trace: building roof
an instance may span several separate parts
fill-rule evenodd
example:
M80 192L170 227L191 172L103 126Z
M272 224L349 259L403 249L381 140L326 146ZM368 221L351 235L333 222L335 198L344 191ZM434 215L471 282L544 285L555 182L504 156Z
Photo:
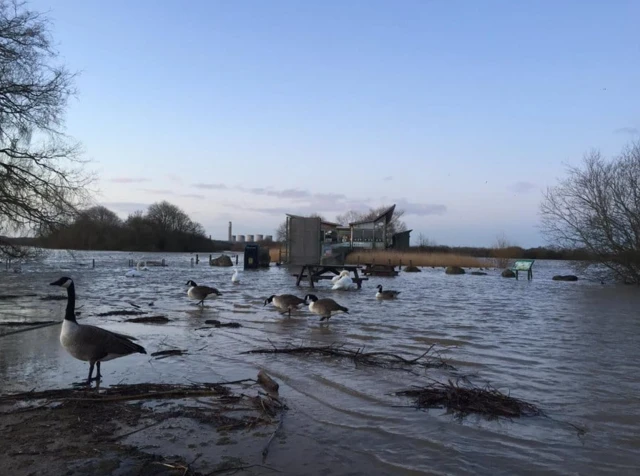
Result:
M379 221L384 218L386 221L390 221L391 218L395 209L396 205L395 204L390 207L381 213L380 215L373 219L364 220L356 222L353 222L348 225L352 226L355 225L359 225L369 223L375 223Z
M394 236L404 234L406 234L404 233L408 234L413 230L411 229L407 230L405 230L400 232L394 233Z
M340 226L340 224L323 220L319 217L306 216L302 216L293 214L286 213L285 215L289 217L296 218L320 218L321 220L321 225L326 225L332 227L336 227Z

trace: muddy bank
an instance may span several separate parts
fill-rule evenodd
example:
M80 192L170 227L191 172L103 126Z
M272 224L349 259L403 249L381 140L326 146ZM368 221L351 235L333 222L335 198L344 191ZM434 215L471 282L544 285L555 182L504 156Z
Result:
M68 474L111 475L115 474L168 475L225 474L250 466L258 474L275 430L281 425L280 416L286 408L277 395L263 392L253 379L238 382L188 385L150 384L118 385L105 389L59 389L0 396L0 437L3 442L3 450L0 454L0 466L13 475ZM244 459L228 455L225 448L242 440L250 440L253 454Z

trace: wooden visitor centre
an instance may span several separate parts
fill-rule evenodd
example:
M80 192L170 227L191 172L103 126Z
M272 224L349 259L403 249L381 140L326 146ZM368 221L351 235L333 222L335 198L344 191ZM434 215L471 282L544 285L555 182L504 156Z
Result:
M371 220L354 222L346 225L325 221L318 217L306 217L290 214L286 214L286 263L293 266L324 265L339 265L344 263L347 254L354 249L409 249L410 230L392 234L390 225L396 207L395 204Z

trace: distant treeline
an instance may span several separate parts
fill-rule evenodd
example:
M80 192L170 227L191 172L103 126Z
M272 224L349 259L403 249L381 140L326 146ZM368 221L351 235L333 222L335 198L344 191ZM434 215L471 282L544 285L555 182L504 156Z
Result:
M208 239L202 225L194 221L178 207L165 201L150 205L146 212L139 211L131 214L126 220L122 220L112 211L102 206L96 206L83 211L70 223L40 234L33 244L48 248L86 250L102 250L167 252L221 251L229 248L229 243Z
M450 253L471 256L480 258L489 257L512 259L567 260L588 261L594 259L586 250L576 249L553 249L541 247L531 248L524 248L516 246L510 246L503 248L471 247L454 247L435 245L433 246L419 246L413 247L410 249L424 252L441 253Z

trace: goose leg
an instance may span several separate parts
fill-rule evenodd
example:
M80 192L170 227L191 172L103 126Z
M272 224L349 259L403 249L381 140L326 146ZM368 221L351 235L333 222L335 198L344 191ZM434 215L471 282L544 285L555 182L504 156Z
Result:
M97 369L96 380L99 381L100 381L102 376L101 377L100 366L101 362L99 360L96 365Z
M291 318L291 308L289 308L288 311L288 317Z
M95 363L94 361L90 361L89 376L88 374L87 382L90 383L92 379L92 376Z

